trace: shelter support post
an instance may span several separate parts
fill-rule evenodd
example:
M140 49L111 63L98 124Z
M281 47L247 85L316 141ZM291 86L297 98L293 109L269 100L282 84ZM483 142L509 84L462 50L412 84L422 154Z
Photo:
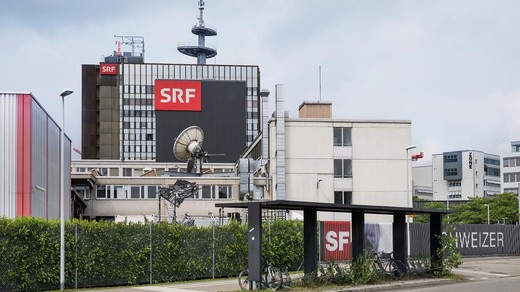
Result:
M255 284L257 289L261 289L262 259L262 245L261 247L262 239L262 221L261 212L262 208L260 202L251 202L247 204L248 212L248 258L249 280L249 290L254 290L253 284Z
M393 218L393 226L392 224L393 232L393 247L394 257L397 261L398 264L401 271L406 272L406 265L404 264L406 261L406 252L407 248L406 231L406 215L403 213L394 213Z
M315 273L317 270L317 213L316 209L309 208L305 208L304 211L304 247L304 273L307 274Z
M352 259L356 259L357 257L362 256L365 248L364 237L365 239L365 213L360 211L353 211L352 214L352 231L351 229L352 237L351 235L352 241Z
M433 270L440 268L442 264L442 255L440 255L436 252L441 248L442 223L442 214L430 214L430 248L431 266Z

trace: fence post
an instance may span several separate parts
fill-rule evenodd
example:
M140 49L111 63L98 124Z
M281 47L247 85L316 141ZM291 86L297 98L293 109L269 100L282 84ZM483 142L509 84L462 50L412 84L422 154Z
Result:
M75 226L75 247L76 251L75 256L75 288L77 291L78 287L78 248L79 244L78 243L78 224L76 221Z
M152 269L152 251L152 226L153 222L151 220L149 224L150 225L149 232L150 251L150 268L149 272L150 280L150 284L154 283L153 282Z

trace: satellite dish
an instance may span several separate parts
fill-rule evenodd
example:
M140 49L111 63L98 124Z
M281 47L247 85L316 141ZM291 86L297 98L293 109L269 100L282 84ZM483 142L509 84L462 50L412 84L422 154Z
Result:
M203 153L202 144L204 139L204 135L202 129L197 126L190 126L181 132L174 142L173 148L173 152L176 158L182 161L188 160L192 157Z

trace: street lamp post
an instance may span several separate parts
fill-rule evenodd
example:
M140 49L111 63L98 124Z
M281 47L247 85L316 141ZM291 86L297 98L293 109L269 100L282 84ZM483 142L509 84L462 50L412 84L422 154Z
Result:
M409 180L409 151L416 148L415 144L410 146L406 147L406 176L407 174L406 187L407 197L408 203L406 204L409 204L411 200L410 199ZM412 206L413 208L413 204L412 202Z
M69 95L73 93L73 90L65 89L60 95L62 99L62 120L61 143L61 155L60 178L60 238L60 290L64 290L65 286L65 191L64 166L65 156L64 152L65 138L65 107L64 98Z
M490 208L489 204L485 204L483 205L487 207L487 223L489 226L490 222L490 211L489 207Z
M410 197L409 182L409 160L410 156L409 155L409 151L416 148L415 144L410 146L406 147L406 187L407 201L407 205L411 203L411 207L413 207L413 199L412 201ZM407 228L407 252L408 258L410 255L410 236L409 217L407 214L406 218Z

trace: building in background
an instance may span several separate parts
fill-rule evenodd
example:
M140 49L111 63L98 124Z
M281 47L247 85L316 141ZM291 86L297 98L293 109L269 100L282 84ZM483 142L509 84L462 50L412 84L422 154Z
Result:
M508 192L519 193L520 185L520 141L511 141L511 154L503 155L502 160L502 180L502 192Z
M496 155L474 150L464 150L460 151L446 152L440 154L435 154L432 156L433 194L433 201L465 201L473 197L487 197L500 193L501 189L500 177L500 157Z
M426 166L416 166L412 167L412 177L413 191L413 195L421 199L428 201L433 201L433 169L431 164Z
M71 140L65 135L65 142L61 144L61 129L40 104L31 93L0 93L0 216L11 218L22 216L31 216L52 219L60 218L60 168L64 167L64 190L70 190L70 174ZM73 211L79 214L84 206L81 200L69 192L65 198L65 218L73 218ZM61 151L65 151L64 155L65 160L61 162Z

